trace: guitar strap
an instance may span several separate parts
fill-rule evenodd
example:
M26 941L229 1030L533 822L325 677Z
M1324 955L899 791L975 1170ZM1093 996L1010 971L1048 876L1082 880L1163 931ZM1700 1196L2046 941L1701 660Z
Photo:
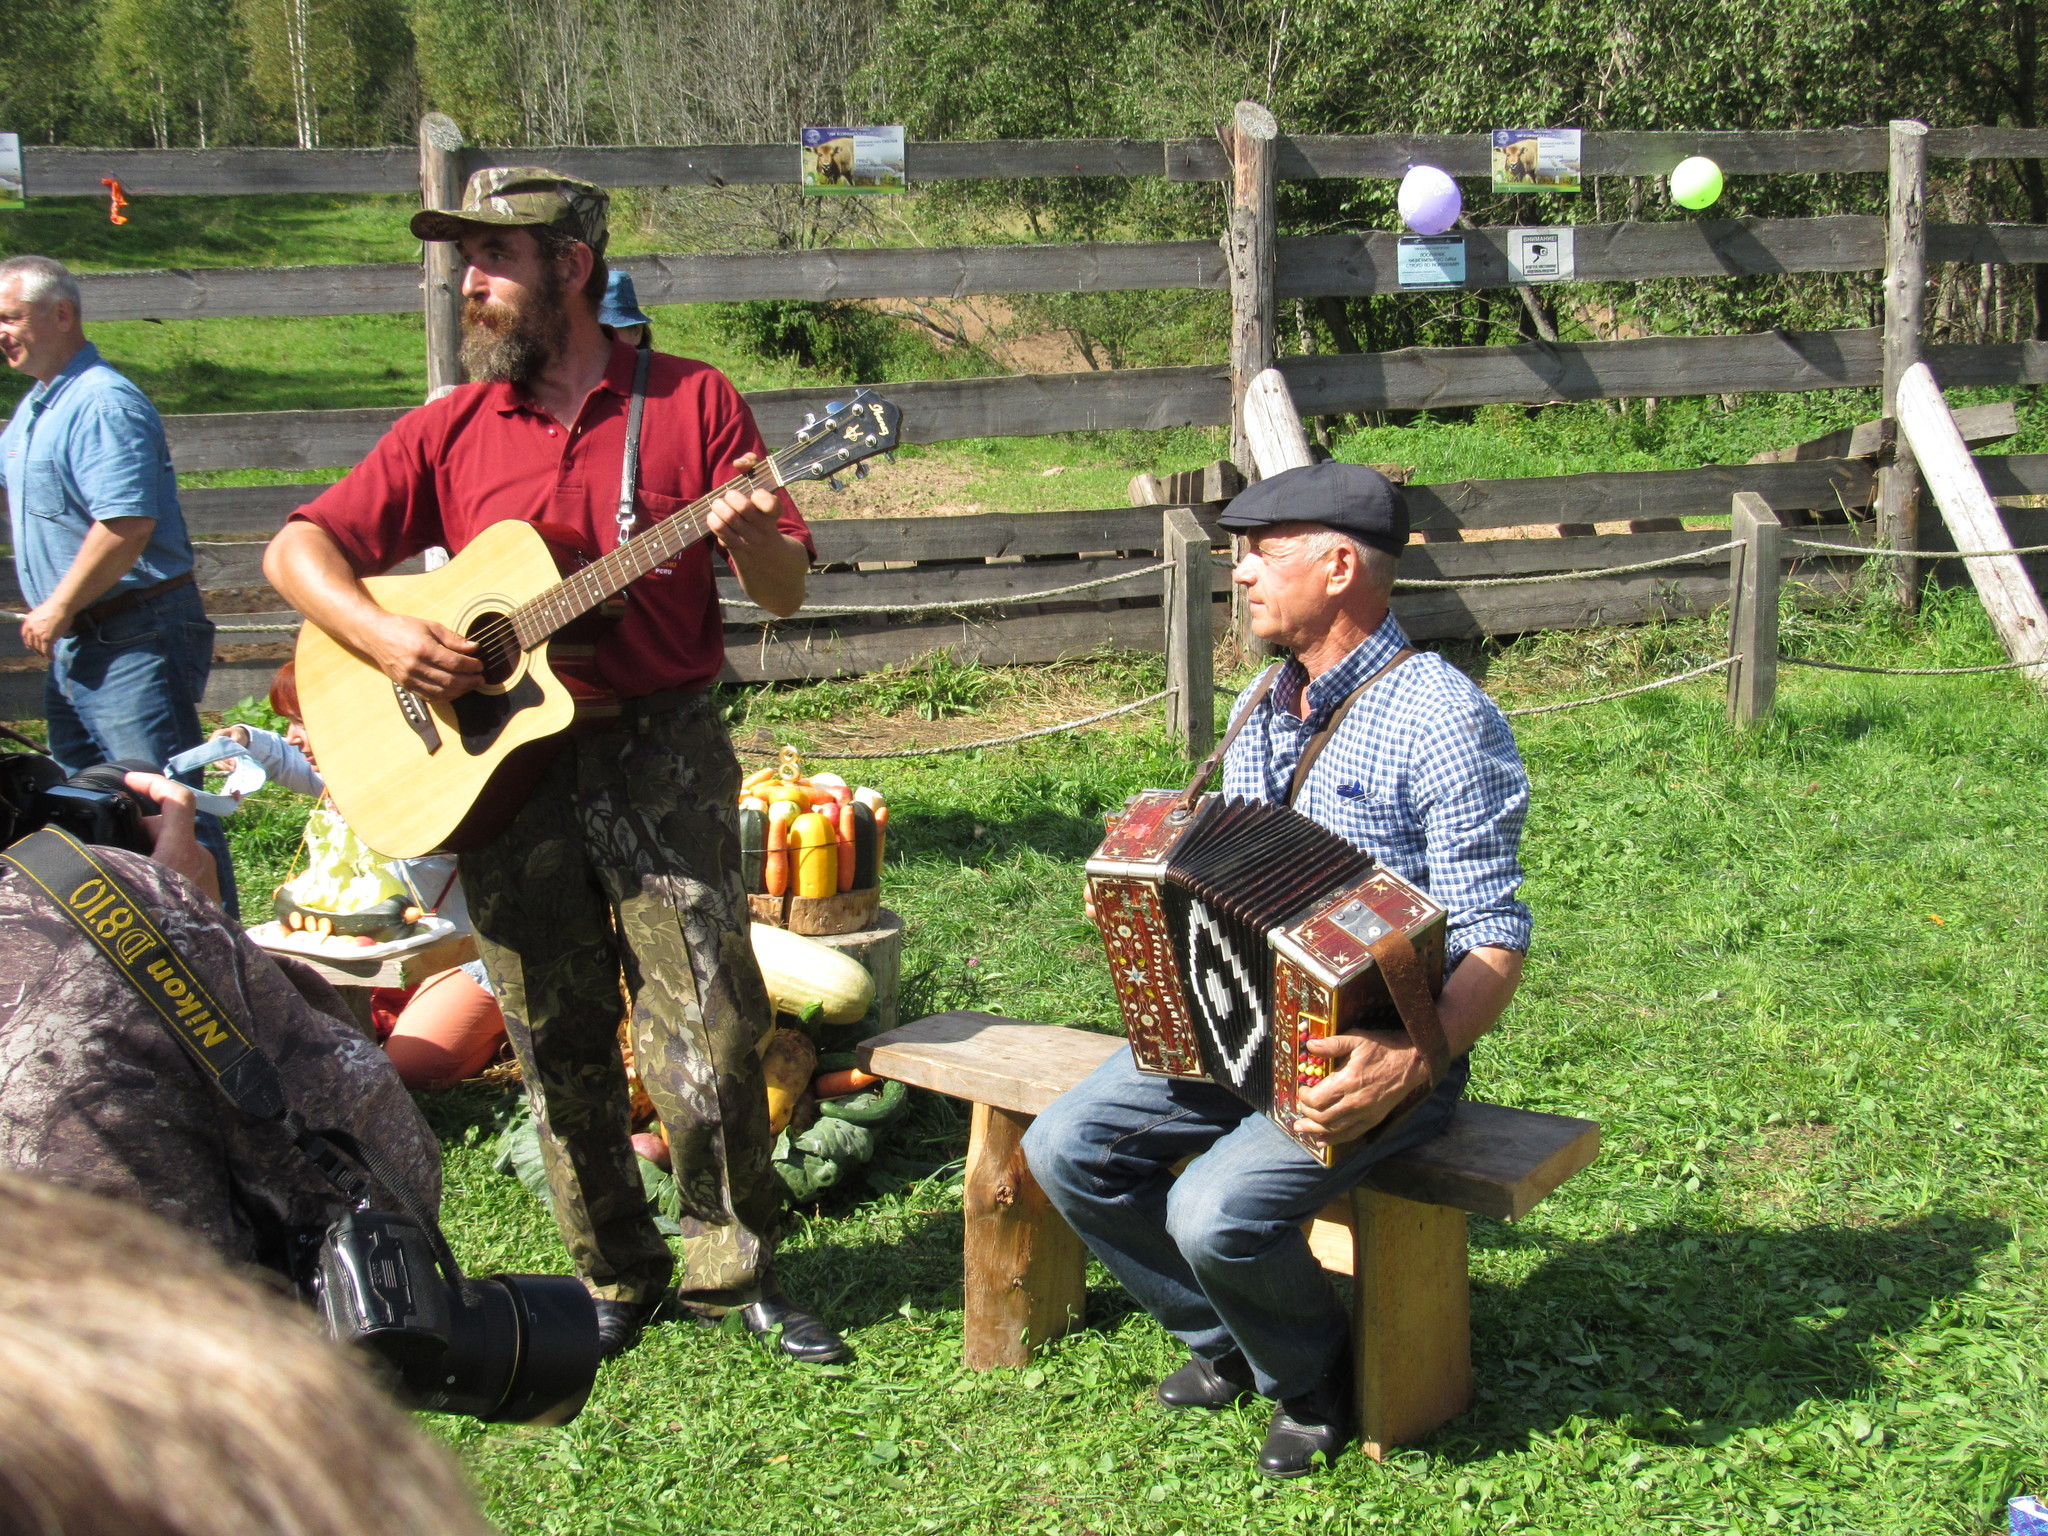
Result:
M619 500L617 510L618 543L623 545L633 534L637 520L637 493L639 474L639 449L647 380L652 349L644 347L637 351L634 378L628 411Z

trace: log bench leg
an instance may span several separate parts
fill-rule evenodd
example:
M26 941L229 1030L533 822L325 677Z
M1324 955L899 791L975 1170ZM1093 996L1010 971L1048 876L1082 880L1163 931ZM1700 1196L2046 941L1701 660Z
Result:
M1413 1443L1468 1408L1472 1400L1467 1219L1463 1210L1400 1198L1362 1186L1353 1192L1355 1257L1353 1322L1360 1451L1378 1461L1390 1447Z
M1084 1313L1086 1250L1082 1240L1056 1211L1030 1173L1021 1148L1021 1138L1034 1117L978 1103L973 1108L964 1184L965 1230L965 1279L964 1364L974 1370L1029 1364L1035 1347L1079 1324Z

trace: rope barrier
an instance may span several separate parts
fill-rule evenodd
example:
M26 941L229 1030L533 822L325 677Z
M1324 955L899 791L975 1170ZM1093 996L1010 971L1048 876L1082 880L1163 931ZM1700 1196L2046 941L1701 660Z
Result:
M1781 655L1777 659L1780 664L1864 674L1904 676L1940 676L1975 674L2048 667L2048 660L2032 662L2011 662L1994 665L1954 668L1892 668L1863 666Z
M804 755L829 760L863 760L917 758L1005 745L1069 731L1146 707L1167 697L1173 690L1169 689L1099 713L1047 727L969 742L925 748L872 752L849 752L820 748L811 749ZM767 748L741 745L736 750L749 755L774 757L780 753L780 747Z
M1160 562L1155 564L1041 591L1003 596L927 603L807 605L792 617L826 617L844 614L901 614L935 612L953 613L977 608L1032 604L1055 597L1106 586L1169 570L1171 562ZM722 606L729 609L765 611L747 600L721 599Z
M1498 587L1547 584L1638 572L1690 563L1739 548L1742 542L1732 540L1724 544L1665 558L1591 570L1578 570L1534 576L1437 580L1397 578L1394 589L1436 590L1475 587Z
M1881 546L1845 546L1801 539L1790 539L1784 541L1797 546L1836 554L1899 559L1938 560L1985 558L2001 555L2031 555L2048 553L2048 545L2012 548L1962 551L1937 551L1899 550Z
M1579 700L1541 706L1527 707L1503 711L1508 718L1538 715L1573 709L1657 690L1723 670L1735 664L1738 658L1731 656L1665 679Z

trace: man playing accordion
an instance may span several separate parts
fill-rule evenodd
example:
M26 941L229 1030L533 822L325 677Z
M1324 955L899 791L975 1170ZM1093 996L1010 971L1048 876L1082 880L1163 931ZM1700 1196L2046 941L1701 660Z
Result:
M1412 651L1388 601L1410 521L1402 491L1370 468L1327 461L1261 481L1238 497L1221 521L1249 546L1232 576L1245 590L1254 633L1293 652L1239 697L1222 775L1225 795L1287 804L1365 851L1448 909L1445 981L1436 1005L1452 1061L1435 1089L1384 1136L1355 1141L1430 1080L1428 1067L1402 1031L1344 1032L1307 1045L1332 1065L1327 1079L1301 1091L1296 1130L1339 1147L1328 1167L1245 1100L1214 1084L1141 1073L1123 1050L1038 1117L1023 1142L1032 1171L1056 1207L1152 1316L1190 1348L1190 1360L1158 1385L1167 1408L1221 1408L1254 1390L1277 1404L1257 1465L1267 1476L1294 1477L1336 1454L1352 1433L1349 1324L1300 1227L1383 1159L1440 1133L1468 1079L1470 1046L1497 1021L1517 988L1531 929L1516 855L1528 801L1528 782L1504 715L1467 677L1434 653ZM1197 1158L1176 1180L1174 1164Z

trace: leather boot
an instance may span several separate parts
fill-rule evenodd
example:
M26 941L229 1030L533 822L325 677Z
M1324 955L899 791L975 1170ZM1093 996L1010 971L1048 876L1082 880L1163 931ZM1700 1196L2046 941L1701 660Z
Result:
M1235 1350L1214 1361L1193 1354L1187 1363L1160 1382L1155 1393L1158 1403L1172 1409L1195 1408L1219 1409L1230 1405L1252 1391L1252 1373L1243 1355Z
M781 1352L802 1363L822 1365L839 1363L852 1359L853 1352L843 1339L818 1319L784 1299L765 1299L740 1308L740 1316L749 1333L760 1335L779 1330L775 1343Z
M1310 1392L1278 1402L1256 1465L1263 1475L1278 1479L1298 1477L1313 1470L1313 1457L1320 1452L1328 1464L1352 1436L1351 1391L1352 1381L1349 1351L1345 1351L1330 1374Z
M613 1359L634 1347L657 1308L657 1303L638 1303L626 1301L598 1299L594 1301L597 1318L598 1356L600 1361Z

